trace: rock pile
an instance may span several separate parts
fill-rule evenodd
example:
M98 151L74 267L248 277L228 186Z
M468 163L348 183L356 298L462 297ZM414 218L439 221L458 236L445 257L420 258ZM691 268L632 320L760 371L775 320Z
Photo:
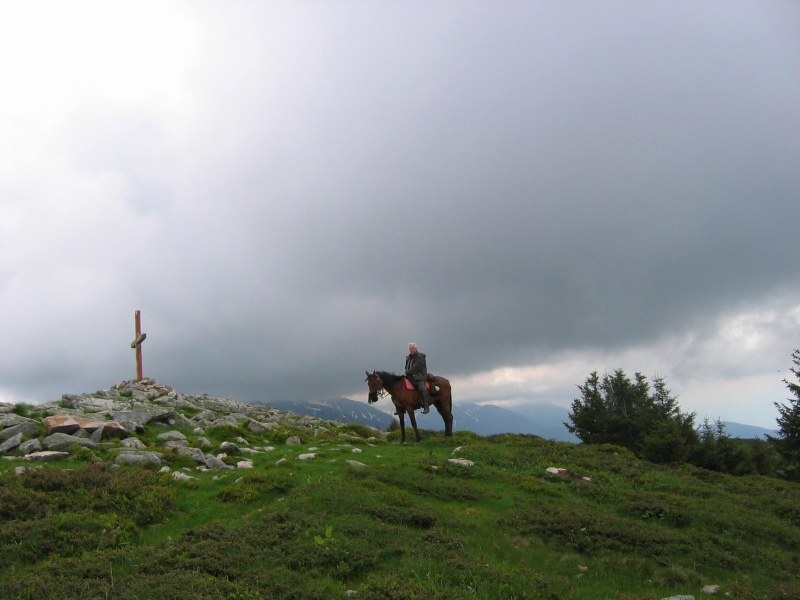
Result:
M160 465L166 451L190 457L201 467L211 469L234 469L222 459L248 452L270 451L272 447L247 447L244 438L223 441L212 455L215 445L204 436L206 429L225 426L242 427L265 438L272 435L289 444L300 444L299 437L279 434L288 428L310 431L315 437L321 434L333 434L345 424L295 414L262 405L250 405L232 400L207 396L186 396L152 379L122 381L109 389L82 395L62 394L62 400L14 411L14 405L0 402L0 456L31 461L55 460L71 456L82 449L105 451L113 455L115 464L149 464ZM157 436L159 447L155 449L146 445L140 438L141 434L161 427L166 431ZM352 433L340 433L338 437L354 441ZM192 429L192 439L186 437L179 429ZM368 442L384 435L377 428ZM44 415L38 418L23 416L25 412ZM246 469L250 461L244 460L237 464Z

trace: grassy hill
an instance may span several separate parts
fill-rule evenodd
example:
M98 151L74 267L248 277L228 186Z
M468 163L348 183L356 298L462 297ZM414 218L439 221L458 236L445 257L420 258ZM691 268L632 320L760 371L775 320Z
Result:
M249 455L256 467L245 472L196 471L186 459L170 457L171 466L195 478L183 481L144 467L111 467L100 453L76 453L70 461L14 474L15 467L29 464L18 458L0 461L0 599L106 598L129 599L171 598L253 600L270 598L447 599L475 598L655 600L681 594L704 597L703 586L719 585L719 596L741 599L800 599L800 485L763 477L737 478L686 466L675 469L646 463L615 446L590 447L517 435L480 436L464 431L449 439L427 430L421 444L398 444L395 431L377 442L366 442L372 430L346 441L335 437L304 438L301 446L287 446L265 434L230 428L224 439L235 433L251 443L274 443L275 450Z

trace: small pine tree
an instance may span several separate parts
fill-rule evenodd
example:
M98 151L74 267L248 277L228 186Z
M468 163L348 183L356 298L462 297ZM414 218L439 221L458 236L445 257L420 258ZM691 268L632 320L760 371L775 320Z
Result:
M586 444L610 443L624 447L637 454L658 462L681 462L687 457L691 447L698 443L697 434L694 428L694 413L682 413L676 399L667 387L664 378L655 377L652 390L645 376L637 372L632 382L622 369L617 369L610 376L607 372L601 379L595 371L590 374L583 385L578 386L582 397L573 401L569 423L564 423L567 428Z
M789 404L775 402L774 404L780 415L777 420L779 435L778 439L770 437L770 441L774 443L778 452L786 463L784 472L789 479L800 479L800 384L784 379L787 388L794 397L789 399ZM790 370L800 382L800 349L795 349L792 355L794 366Z

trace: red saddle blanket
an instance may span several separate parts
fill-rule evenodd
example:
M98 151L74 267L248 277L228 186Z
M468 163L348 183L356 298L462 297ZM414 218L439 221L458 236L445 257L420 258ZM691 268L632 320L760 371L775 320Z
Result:
M409 378L405 377L404 380L406 389L410 390L414 390L416 389L413 383ZM425 382L426 390L430 390L430 382L427 381Z

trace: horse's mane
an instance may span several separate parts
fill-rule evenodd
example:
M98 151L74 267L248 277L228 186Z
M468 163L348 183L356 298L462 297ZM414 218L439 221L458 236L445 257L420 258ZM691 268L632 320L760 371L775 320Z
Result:
M398 375L384 371L375 371L380 378L383 382L385 387L394 385L404 376Z

